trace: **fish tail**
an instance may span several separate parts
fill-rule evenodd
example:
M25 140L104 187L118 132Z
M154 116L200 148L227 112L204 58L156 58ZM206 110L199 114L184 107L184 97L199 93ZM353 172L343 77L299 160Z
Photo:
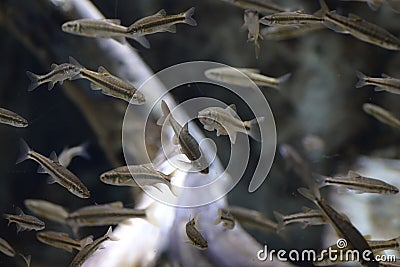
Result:
M277 227L277 231L278 233L282 231L285 227L284 218L282 214L276 211L273 212L273 213L277 221L278 225Z
M375 11L380 7L382 2L381 1L371 0L369 1L367 1L368 6L374 11Z
M20 139L20 154L17 159L16 164L20 163L29 158L29 153L31 150L27 143L22 139Z
M291 77L291 73L286 73L288 74L285 74L277 78L278 84L278 88L280 88L280 85L285 82Z
M165 101L163 100L162 99L161 106L162 114L163 114L161 118L157 121L157 125L161 126L165 123L167 118L170 114L170 110L167 105Z
M253 120L244 122L246 130L248 131L248 135L258 142L262 141L261 140L261 133L260 128L261 128L259 124L260 123L266 119L263 117L259 117L254 119Z
M195 7L193 7L189 9L185 12L184 13L185 20L184 23L185 23L192 26L197 26L197 23L192 17L194 13L195 9Z
M220 207L218 210L218 217L215 219L214 224L214 225L218 225L222 220L223 211Z
M324 17L326 13L330 12L329 11L329 8L326 3L325 0L319 0L320 6L321 6L320 10L319 10L316 12L317 16Z
M298 187L298 192L303 196L308 199L314 202L316 200L321 198L319 190L317 186L313 186L311 190L303 187L299 188Z
M356 71L357 78L359 79L356 85L356 88L359 88L364 86L367 85L366 82L366 78L367 76L361 72L360 71Z
M28 255L26 256L20 253L19 254L23 259L26 264L27 267L30 267L31 259L31 255Z
M112 226L110 226L107 231L105 235L103 235L112 241L117 241L120 240L116 237L111 234L113 234L112 230Z
M31 83L28 88L28 91L32 91L38 87L40 85L39 80L39 75L37 75L29 71L26 71L26 73L31 82Z

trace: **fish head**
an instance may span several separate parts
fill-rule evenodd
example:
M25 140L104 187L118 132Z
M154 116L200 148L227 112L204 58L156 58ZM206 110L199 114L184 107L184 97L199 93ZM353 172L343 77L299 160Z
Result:
M65 32L72 33L79 33L80 31L80 26L79 22L75 21L67 21L69 22L65 22L62 26L62 30Z
M133 94L133 95L130 101L130 102L134 104L141 105L145 103L145 97L141 92L137 91Z
M77 186L73 188L73 192L75 192L77 196L81 197L82 198L90 198L90 193L88 189L86 187L82 186Z

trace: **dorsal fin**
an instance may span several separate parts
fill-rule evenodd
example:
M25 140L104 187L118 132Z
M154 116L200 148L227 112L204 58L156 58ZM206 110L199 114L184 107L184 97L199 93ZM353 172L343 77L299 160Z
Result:
M25 214L21 208L20 207L16 207L16 211L18 215L25 215Z
M52 64L51 65L51 70L54 70L58 65L54 63Z
M57 162L58 164L59 160L58 162L58 157L55 151L52 151L50 154L49 159L53 161L53 162Z
M100 73L105 73L110 74L110 73L105 67L101 66L99 66L98 71Z

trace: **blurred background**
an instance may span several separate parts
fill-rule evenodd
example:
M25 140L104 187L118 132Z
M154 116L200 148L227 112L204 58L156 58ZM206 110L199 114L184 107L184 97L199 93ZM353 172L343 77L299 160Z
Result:
M259 58L255 59L253 43L247 43L247 32L239 30L243 23L243 10L226 2L214 0L193 1L189 0L92 0L93 4L108 18L120 18L123 25L129 25L138 19L165 9L168 15L182 12L194 6L197 26L177 25L177 33L160 33L147 36L152 48L145 49L133 41L129 42L147 65L155 72L178 63L200 60L215 61L236 67L257 68L265 75L276 77L292 72L291 78L281 86L281 90L261 88L273 112L277 129L278 145L289 144L296 149L313 172L329 175L346 172L354 166L361 155L399 159L399 131L381 123L363 112L361 105L366 102L378 104L400 117L399 96L383 92L375 92L372 87L355 89L357 70L376 78L383 73L400 78L400 54L361 41L349 35L338 34L328 29L311 32L301 37L282 41L260 40L261 49ZM56 85L50 92L44 85L31 92L26 91L30 83L25 71L41 74L48 73L51 63L68 63L68 56L73 56L86 67L95 70L101 65L112 71L119 64L102 58L93 39L68 34L61 31L61 24L68 20L75 19L74 15L56 8L56 0L0 0L0 107L9 109L25 117L30 123L29 128L19 129L0 124L0 212L13 214L17 206L27 211L22 202L29 198L45 199L64 206L71 212L81 206L120 200L132 208L135 202L131 189L107 186L99 181L98 176L103 172L124 164L121 146L121 126L126 104L91 90L87 81L65 81L64 86ZM266 217L274 220L273 211L288 214L300 211L302 206L314 207L297 193L297 188L305 185L278 150L268 178L256 192L250 194L247 190L252 171L258 158L259 143L252 141L252 158L246 175L228 196L229 203L261 211ZM90 159L76 158L68 168L80 177L90 190L93 198L89 200L82 200L68 193L60 186L47 184L45 175L36 173L37 163L29 161L14 165L19 154L19 138L24 138L34 150L48 156L53 149L59 154L64 147L88 142ZM72 254L44 245L36 240L34 231L16 233L14 225L7 226L6 219L0 221L0 234L19 252L32 255L32 266L66 266L72 258ZM321 249L324 245L324 226L314 226L304 229L294 224L280 234L247 229L259 243L277 249ZM384 28L395 35L400 36L400 15L385 5L373 12L364 2L326 1L330 8L341 14L354 13ZM188 88L177 88L173 93L177 103L193 97L211 95L228 104L235 103L241 119L248 120L254 117L246 105L221 89L215 88L207 93L207 85L202 84ZM278 4L311 13L320 9L318 1L282 1ZM304 145L304 137L316 137L324 145L316 150L308 149ZM0 254L0 266L22 266L22 262ZM229 147L229 140L227 136L217 138L214 132L202 131L221 146ZM96 236L103 234L106 228L84 228L79 235L84 236L92 233ZM396 216L397 211L390 212L381 204L379 209L395 217L398 233L400 225ZM218 154L224 164L229 158L229 149ZM65 231L69 229L49 223L47 228ZM83 109L79 99L87 101L88 110ZM298 266L311 266L311 263L297 262ZM355 217L361 209L348 211ZM372 232L374 228L355 225ZM338 195L332 193L332 202ZM345 204L351 208L353 201ZM375 209L374 217L380 215Z

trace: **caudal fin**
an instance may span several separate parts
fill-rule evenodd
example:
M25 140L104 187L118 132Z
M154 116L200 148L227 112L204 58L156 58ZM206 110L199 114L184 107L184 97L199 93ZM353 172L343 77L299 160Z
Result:
M258 117L260 118L256 118L250 121L246 121L245 124L245 126L248 131L248 135L258 142L262 141L261 140L261 130L260 132L261 127L262 126L258 124L265 120L265 118L263 117Z
M286 82L291 76L291 73L286 73L288 74L285 74L281 76L278 79L277 77L278 85L278 89L280 89L281 84Z
M218 216L214 222L214 225L218 225L222 220L223 211L220 207L218 210Z
M38 87L40 85L39 80L39 76L29 71L26 71L26 73L31 82L30 86L28 87L28 91L32 91Z
M16 164L17 164L29 158L29 153L31 150L28 145L25 141L26 140L20 139L20 154L17 159Z
M281 232L285 227L284 218L284 216L280 213L276 211L273 212L273 213L276 219L278 224L277 229L277 233Z
M165 101L163 100L162 99L161 106L162 114L163 114L161 118L157 120L157 125L161 126L165 123L167 118L170 113L170 110L167 105Z
M358 81L356 85L356 88L359 88L364 86L367 85L366 80L366 78L367 76L359 71L356 71L356 74L359 80Z
M192 26L197 26L197 22L191 17L193 16L195 9L195 7L193 7L189 9L185 12L184 13L185 19L184 23L185 23Z

